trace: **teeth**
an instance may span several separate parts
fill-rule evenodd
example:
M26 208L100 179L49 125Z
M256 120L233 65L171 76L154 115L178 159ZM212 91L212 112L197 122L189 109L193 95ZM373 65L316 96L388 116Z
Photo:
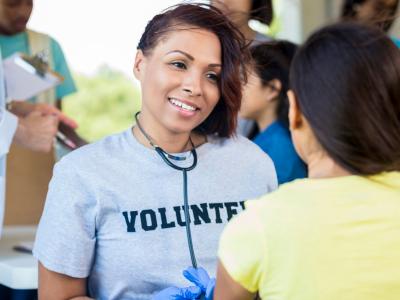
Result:
M170 98L170 102L175 105L189 111L195 111L196 109L196 108L186 104L176 99L172 98Z

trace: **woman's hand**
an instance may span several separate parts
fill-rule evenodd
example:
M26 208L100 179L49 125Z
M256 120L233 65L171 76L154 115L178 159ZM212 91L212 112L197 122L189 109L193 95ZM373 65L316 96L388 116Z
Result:
M153 300L193 300L198 299L202 292L200 288L196 286L192 286L190 287L182 288L174 287L170 287L163 290L157 293L153 298Z
M183 273L184 277L201 289L202 293L206 294L205 295L205 300L212 300L215 286L215 278L211 278L205 269L201 267L197 268L190 267L183 271Z

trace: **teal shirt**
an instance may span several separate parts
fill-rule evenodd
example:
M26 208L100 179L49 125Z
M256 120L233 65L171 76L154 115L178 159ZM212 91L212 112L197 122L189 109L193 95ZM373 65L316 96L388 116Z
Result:
M56 87L56 98L59 99L63 98L63 97L76 91L76 87L72 77L65 58L62 50L59 44L52 38L50 38L50 46L53 57L54 65L54 70L63 76L64 80L61 84ZM30 49L28 41L28 37L26 31L18 34L10 36L0 34L0 45L2 52L2 58L4 59L8 57L17 52L21 52L26 54L30 54Z
M400 48L400 39L399 39L392 37L392 39L397 46L398 47Z

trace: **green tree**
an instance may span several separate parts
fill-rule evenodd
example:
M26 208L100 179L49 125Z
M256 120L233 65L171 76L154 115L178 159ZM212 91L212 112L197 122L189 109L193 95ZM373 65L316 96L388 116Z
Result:
M78 92L65 98L63 102L63 109L66 113L77 121L79 125L78 132L80 135L89 141L94 141L107 135L122 131L133 124L134 115L140 108L140 92L133 82L127 78L124 74L113 70L106 66L101 66L94 76L87 76L80 74L75 74L74 78L77 84Z

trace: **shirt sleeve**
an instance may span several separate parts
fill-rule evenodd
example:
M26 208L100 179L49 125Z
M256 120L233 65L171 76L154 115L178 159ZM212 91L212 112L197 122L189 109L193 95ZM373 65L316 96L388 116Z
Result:
M48 269L55 272L78 278L85 278L89 275L93 261L95 249L96 235L96 226L95 222L98 209L96 198L86 182L84 176L75 170L73 164L69 161L65 159L56 164L53 177L50 183L44 211L39 224L33 252L34 256Z
M263 280L265 272L267 268L266 263L266 245L261 222L256 213L256 209L249 208L231 220L231 221L225 228L220 239L218 255L221 262L231 277L244 288L251 292L255 292L259 290L260 284Z
M63 76L65 80L61 84L56 87L56 96L58 100L72 93L76 92L76 87L70 71L62 49L58 42L51 38L51 48L53 56L54 63L54 67L55 71Z

